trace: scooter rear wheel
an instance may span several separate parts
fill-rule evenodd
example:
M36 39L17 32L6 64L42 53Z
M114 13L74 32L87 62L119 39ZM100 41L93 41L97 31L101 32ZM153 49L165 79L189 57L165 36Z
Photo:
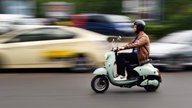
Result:
M157 86L149 85L148 85L144 87L147 92L154 92L159 88L160 84L160 82Z
M109 82L107 78L105 77L107 76L102 75L98 75L94 77L91 82L91 86L94 92L95 91L97 93L103 93L107 90L109 86Z

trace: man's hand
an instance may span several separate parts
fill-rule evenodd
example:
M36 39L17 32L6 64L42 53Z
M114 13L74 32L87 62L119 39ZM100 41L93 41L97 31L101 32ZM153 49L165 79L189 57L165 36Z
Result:
M126 49L123 47L118 47L118 51Z

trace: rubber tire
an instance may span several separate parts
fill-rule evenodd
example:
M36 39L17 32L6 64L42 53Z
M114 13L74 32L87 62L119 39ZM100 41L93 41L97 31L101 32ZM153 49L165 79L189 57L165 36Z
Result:
M109 86L109 82L105 75L98 75L96 76L92 79L91 84L92 90L96 92L97 93L103 93L107 90ZM99 87L100 86L102 87Z
M83 56L79 56L75 58L74 61L74 65L75 63L74 67L71 68L71 71L78 72L87 72L92 70L93 68L93 66L91 66L89 61L87 57Z
M158 80L159 84L156 86L150 85L144 86L145 90L148 92L154 92L159 88L160 84L160 82Z

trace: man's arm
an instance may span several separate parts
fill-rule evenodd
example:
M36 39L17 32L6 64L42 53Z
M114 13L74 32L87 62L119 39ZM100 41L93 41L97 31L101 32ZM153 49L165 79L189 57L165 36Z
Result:
M146 44L147 42L147 37L145 36L143 36L136 41L132 43L130 43L124 46L124 49L129 49L142 46Z

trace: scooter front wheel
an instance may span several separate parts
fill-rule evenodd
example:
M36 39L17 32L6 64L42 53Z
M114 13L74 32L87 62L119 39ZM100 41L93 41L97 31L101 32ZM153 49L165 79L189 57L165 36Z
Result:
M91 82L91 86L93 90L97 93L103 93L107 90L109 86L109 82L105 75L98 75L94 77Z

